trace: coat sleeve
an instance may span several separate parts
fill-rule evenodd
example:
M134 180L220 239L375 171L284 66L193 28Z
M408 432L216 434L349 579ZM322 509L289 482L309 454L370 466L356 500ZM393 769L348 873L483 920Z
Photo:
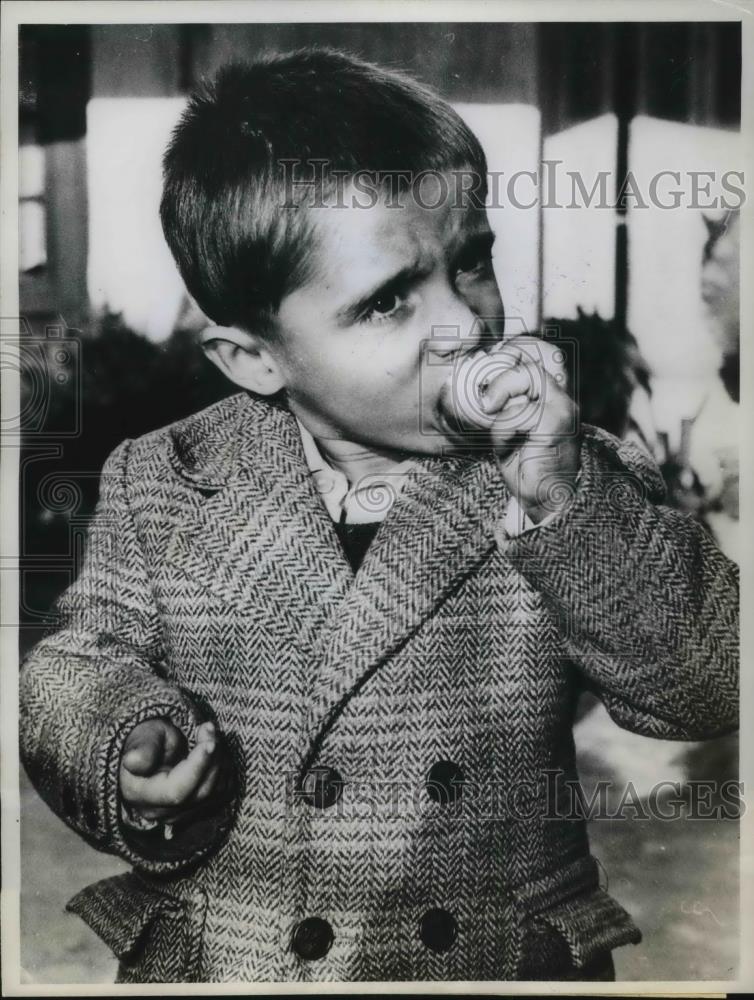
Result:
M738 726L739 611L737 566L722 554L707 531L692 518L662 505L664 483L654 463L635 445L622 442L603 431L584 424L579 487L568 510L538 529L503 542L506 552L519 572L541 593L556 617L565 656L572 660L619 725L644 735L667 739L699 740L733 732Z
M125 487L130 442L126 441L113 452L102 471L99 500L91 526L81 573L55 606L59 621L56 631L39 642L22 665L20 679L20 751L26 771L45 802L71 827L97 849L114 853L144 870L166 873L199 862L216 848L231 823L231 806L212 816L199 815L179 829L168 843L158 831L147 833L131 831L120 822L118 774L123 741L135 725L150 718L168 717L193 744L198 724L212 717L185 691L160 675L161 632Z

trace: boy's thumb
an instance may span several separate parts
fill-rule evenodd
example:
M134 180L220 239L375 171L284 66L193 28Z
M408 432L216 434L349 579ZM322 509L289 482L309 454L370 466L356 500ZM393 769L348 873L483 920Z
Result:
M149 723L145 723L136 727L128 737L121 760L123 766L133 774L143 776L149 776L158 766L162 760L164 744L164 731L162 726Z

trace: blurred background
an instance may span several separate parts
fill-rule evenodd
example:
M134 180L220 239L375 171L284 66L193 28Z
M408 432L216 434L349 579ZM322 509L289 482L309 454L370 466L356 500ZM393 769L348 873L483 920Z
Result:
M25 25L19 32L19 244L23 428L20 644L22 655L54 618L50 605L76 574L104 458L120 441L171 422L234 390L199 354L195 335L208 323L187 295L162 237L158 217L161 154L191 88L226 62L309 44L331 45L415 74L450 100L478 134L502 186L517 171L536 171L544 187L517 185L520 208L506 198L488 213L497 236L495 264L511 332L519 327L566 343L570 382L585 420L637 441L655 455L668 484L668 502L696 517L734 560L738 552L738 488L739 224L728 185L743 188L740 136L741 36L738 22L654 23L581 23ZM724 979L736 976L738 931L738 827L735 819L675 822L639 819L592 822L593 849L608 874L611 892L629 908L644 931L643 945L616 952L618 979ZM85 884L125 868L119 861L93 852L49 812L22 776L22 962L28 982L112 982L115 961L83 923L62 911L66 900ZM619 731L598 703L584 701L576 732L585 786L607 777L644 800L658 781L726 780L737 777L737 741L732 736L700 745L651 741ZM576 173L587 193L607 174L607 197L586 208L570 175ZM673 189L682 192L681 204L671 209Z

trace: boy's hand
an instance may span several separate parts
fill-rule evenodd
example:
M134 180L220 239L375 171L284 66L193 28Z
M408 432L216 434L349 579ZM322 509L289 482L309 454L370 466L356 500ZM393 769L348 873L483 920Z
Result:
M580 443L577 432L577 406L565 390L566 378L562 354L557 345L531 336L518 336L502 343L485 358L474 357L472 363L477 371L469 378L455 376L458 385L482 379L481 387L474 386L479 406L470 405L459 411L465 426L487 427L506 484L531 519L536 523L551 513L565 509L572 499L579 468Z
M223 765L213 722L204 723L198 729L196 746L188 754L185 736L168 719L151 719L137 725L127 737L121 758L119 778L121 796L128 809L139 814L146 819L173 822L186 813L218 796L223 790Z

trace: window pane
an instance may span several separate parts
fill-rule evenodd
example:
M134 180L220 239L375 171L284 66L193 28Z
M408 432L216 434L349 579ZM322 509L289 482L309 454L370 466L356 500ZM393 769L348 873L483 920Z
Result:
M44 206L40 202L32 201L20 202L19 209L19 269L23 272L47 264L46 243L46 223Z
M19 151L19 198L40 198L44 196L45 190L45 159L43 147L38 145L22 145Z

